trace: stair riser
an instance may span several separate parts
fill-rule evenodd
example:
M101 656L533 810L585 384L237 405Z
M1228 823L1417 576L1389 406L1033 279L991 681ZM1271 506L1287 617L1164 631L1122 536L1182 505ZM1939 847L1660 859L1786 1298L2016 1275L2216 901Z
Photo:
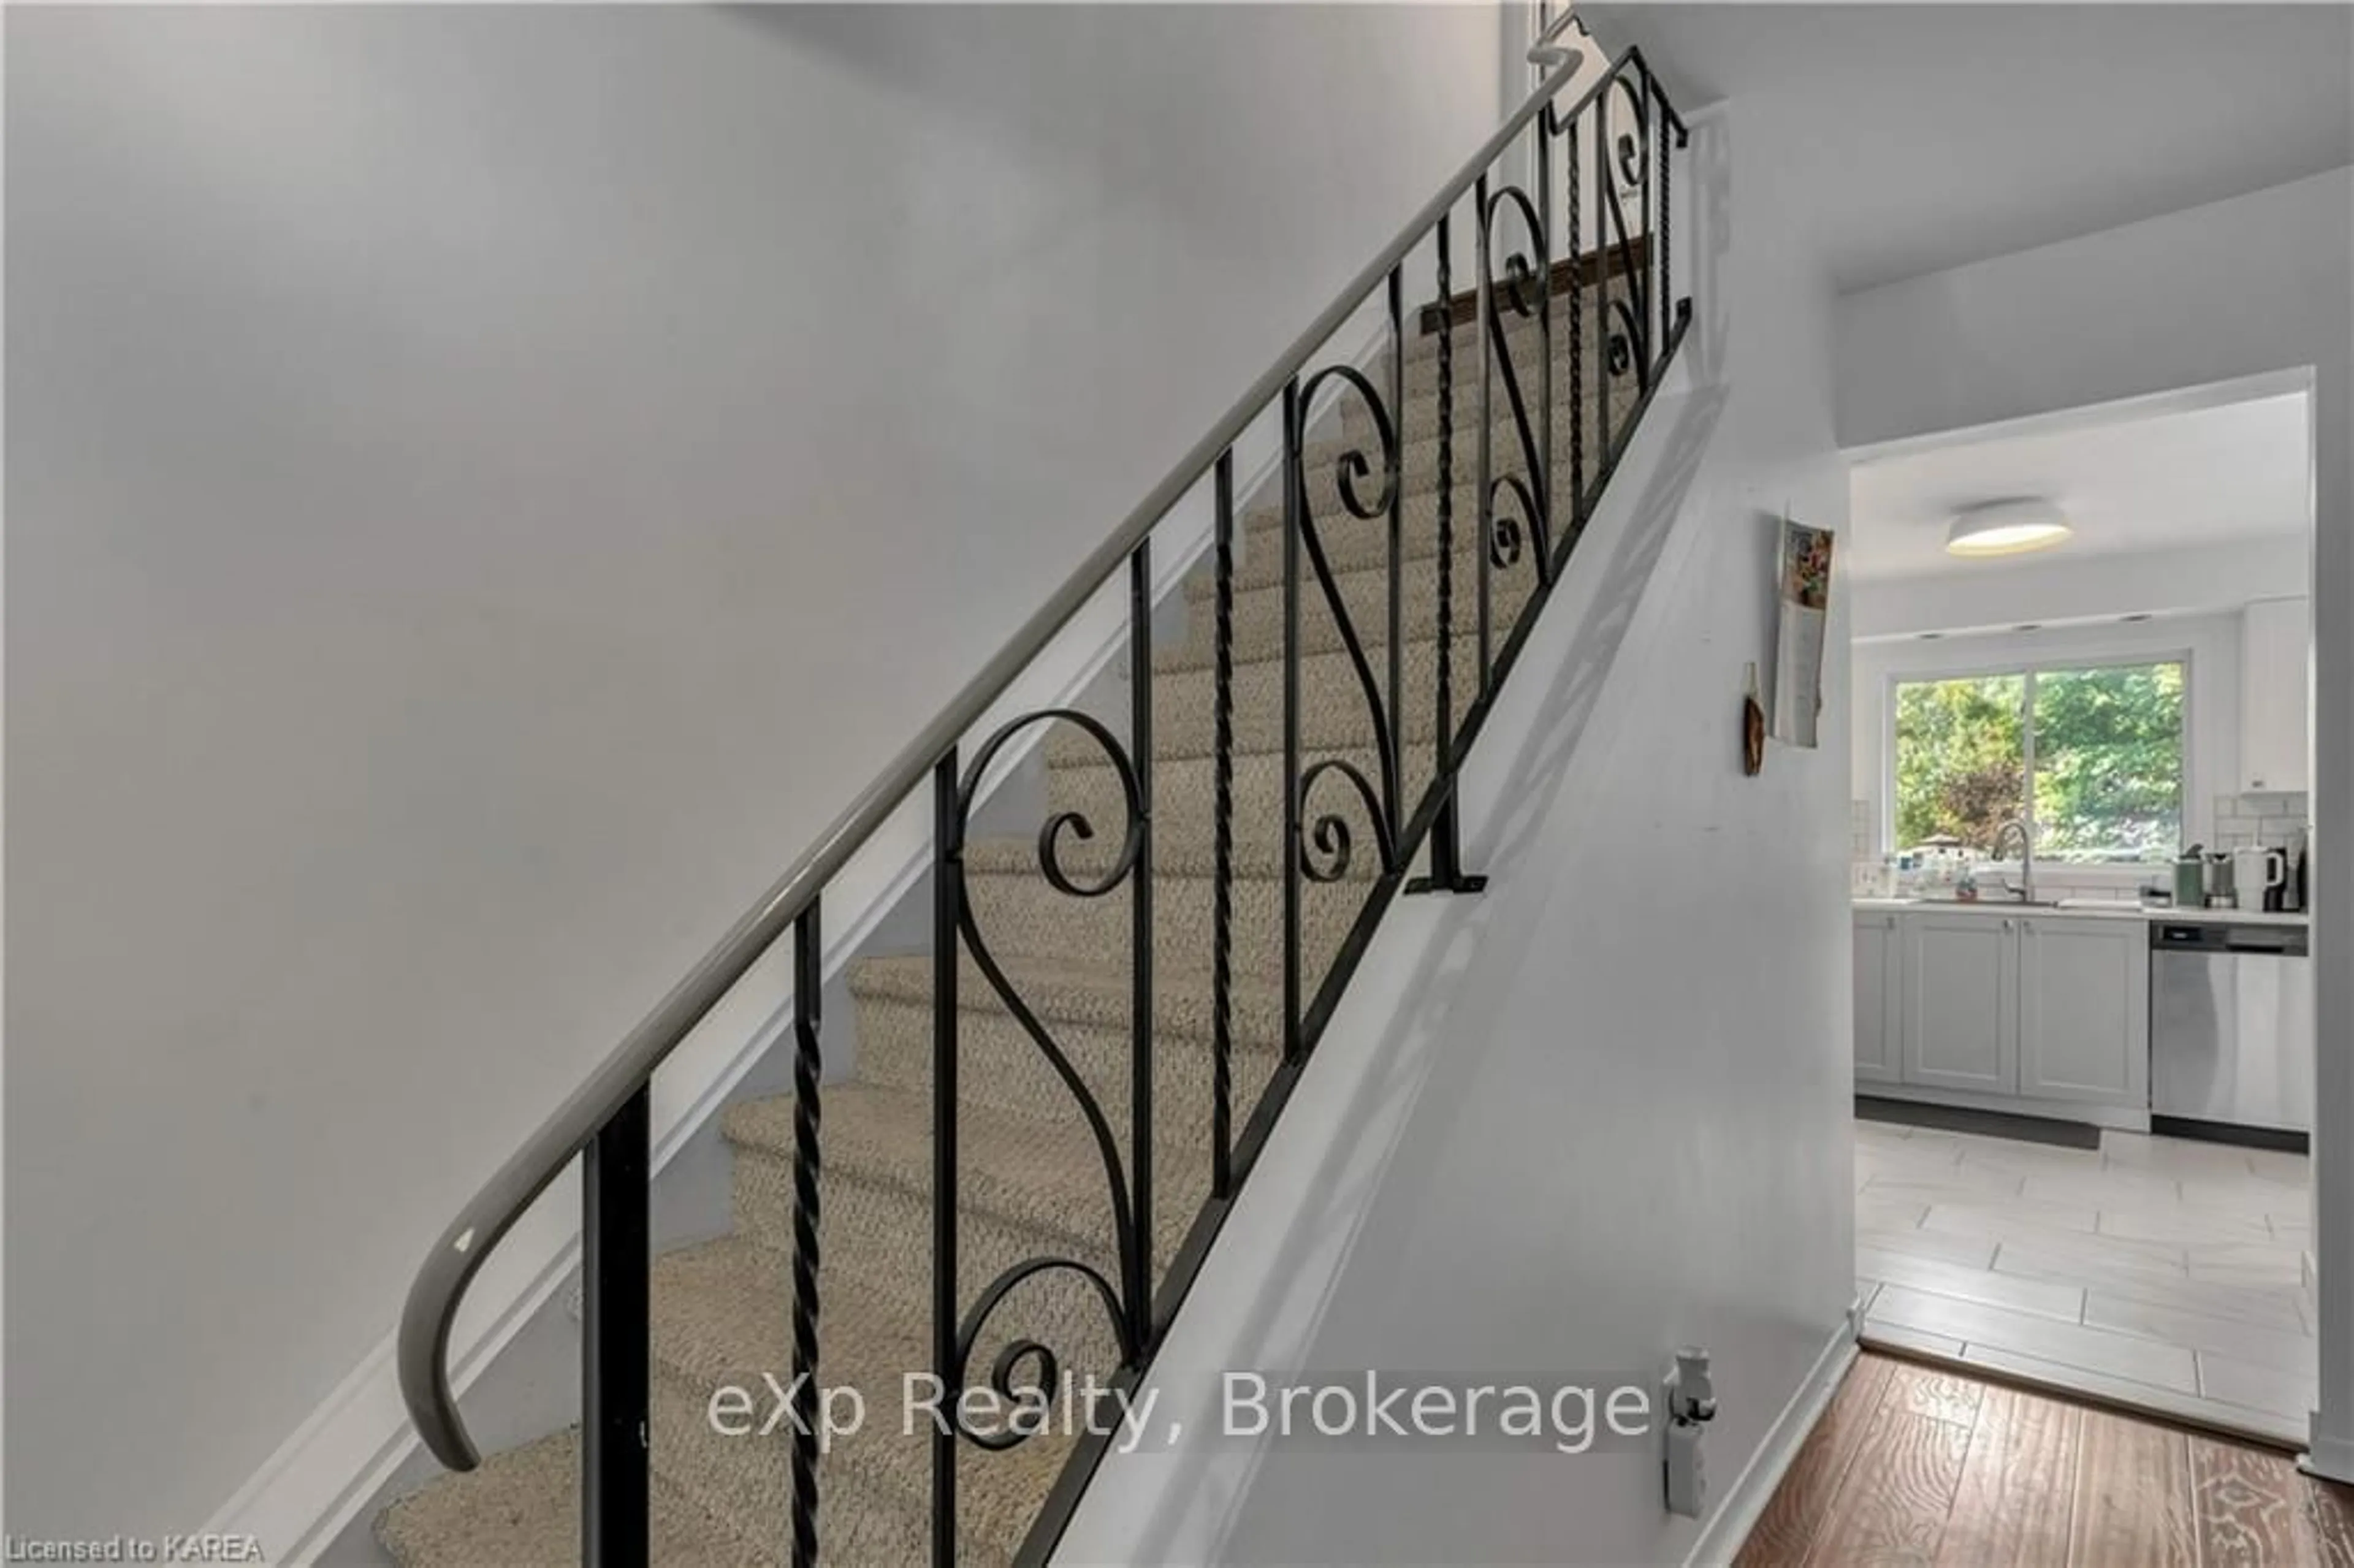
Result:
M1238 663L1279 657L1284 645L1285 594L1279 583L1236 593L1233 620L1234 656ZM1380 568L1334 574L1351 622L1367 651L1387 648L1389 577L1385 560ZM1404 560L1398 605L1403 636L1407 642L1433 640L1437 634L1438 556ZM1521 556L1511 567L1490 565L1490 625L1510 625L1537 587L1530 530L1523 526ZM1337 651L1346 645L1311 567L1301 584L1300 648L1310 653ZM1209 614L1191 616L1186 641L1155 661L1165 673L1215 666L1216 625L1214 606ZM1457 629L1477 625L1479 555L1469 541L1455 553L1450 593L1452 622Z
M1352 450L1360 450L1369 462L1377 461L1381 451L1370 430L1361 449L1340 443L1320 443L1303 454L1304 483L1310 516L1320 524L1350 515L1342 490L1343 458ZM1406 442L1401 493L1407 498L1437 494L1440 442L1434 437ZM1490 427L1490 476L1531 471L1519 440L1517 425L1509 419ZM1477 483L1478 428L1472 425L1458 429L1453 436L1452 479L1458 487ZM1251 526L1267 527L1279 524L1280 488L1270 488L1253 496L1245 514ZM1572 410L1565 406L1556 408L1554 422L1556 461L1566 464L1573 425ZM1359 494L1370 503L1380 496L1381 478L1375 471L1358 482ZM1590 450L1597 426L1589 418L1586 427ZM1532 402L1532 430L1538 429Z
M1339 513L1317 518L1317 533L1336 574L1387 569L1387 517L1367 522ZM1284 577L1280 520L1252 525L1237 538L1235 579L1236 595L1280 586ZM1401 557L1408 563L1435 563L1439 554L1436 493L1407 496L1402 512ZM1472 570L1479 512L1477 487L1468 480L1456 486L1449 533L1459 575ZM1200 626L1214 627L1215 576L1207 563L1188 577L1184 588L1189 608L1189 632ZM1554 515L1565 519L1570 512L1565 467L1555 488ZM1498 516L1518 517L1517 499L1500 492ZM1312 585L1314 577L1303 553L1303 585Z
M1238 863L1281 863L1273 857L1282 829L1283 767L1280 753L1258 752L1238 755L1235 761L1232 822ZM1161 842L1213 843L1214 835L1214 760L1199 757L1162 762L1155 773L1154 829ZM1099 824L1119 821L1124 806L1116 775L1108 767L1056 767L1049 771L1050 810L1081 811ZM1426 745L1406 747L1402 772L1407 801L1418 800L1435 770L1436 750ZM1368 747L1336 754L1320 753L1310 761L1338 754L1378 784L1379 760ZM1325 785L1319 784L1318 801L1323 804Z
M656 1477L708 1513L743 1551L745 1564L784 1564L790 1558L791 1507L790 1426L762 1436L773 1398L759 1375L766 1371L789 1383L789 1367L746 1368L735 1380L751 1393L750 1434L731 1436L717 1430L710 1417L714 1388L657 1363L650 1399L651 1459ZM890 1568L924 1558L929 1549L928 1493L903 1489L907 1477L923 1475L929 1451L898 1434L899 1391L895 1380L887 1386L860 1387L867 1401L867 1424L859 1436L819 1460L819 1536L823 1562ZM1005 1562L1007 1554L994 1541L977 1538L960 1543L981 1561ZM743 1425L743 1418L730 1414L730 1427ZM911 1453L885 1454L887 1448L914 1449Z
M1388 520L1385 513L1372 519L1360 519L1341 509L1314 514L1315 534L1335 572L1373 569L1387 560ZM1278 584L1282 579L1282 520L1279 512L1252 513L1238 544L1237 589ZM1406 494L1401 508L1401 554L1408 560L1435 559L1438 551L1438 492ZM1475 532L1481 514L1479 492L1470 469L1466 468L1451 493L1450 541L1459 545ZM1555 475L1553 510L1556 516L1568 516L1569 479L1565 466ZM1500 487L1495 508L1499 516L1518 516L1517 496ZM1302 582L1313 581L1303 538ZM1519 473L1518 462L1495 471Z
M1343 652L1304 655L1299 663L1303 759L1311 762L1328 752L1364 748L1373 732L1367 706L1352 662ZM1154 750L1159 758L1209 756L1214 740L1214 669L1197 669L1162 674L1155 680ZM1270 659L1238 664L1233 681L1235 745L1237 752L1276 752L1282 748L1282 661ZM1428 742L1436 735L1437 642L1411 642L1402 651L1405 743ZM1458 720L1477 692L1476 637L1469 625L1454 644L1450 685L1453 712ZM1049 736L1046 755L1058 765L1100 763L1101 755L1089 741L1058 733ZM1385 658L1377 662L1376 680L1386 698ZM1508 629L1500 620L1490 630L1499 648Z
M1586 322L1586 350L1584 356L1571 352L1568 322L1553 327L1553 397L1567 397L1570 391L1570 363L1576 359L1589 394L1603 384L1603 340L1589 318ZM1534 332L1526 332L1511 343L1511 371L1521 378L1521 392L1535 404L1538 371L1545 362ZM1409 403L1435 403L1438 398L1438 355L1405 359L1405 400ZM1479 344L1469 344L1455 354L1455 397L1479 393ZM1494 358L1487 367L1495 379L1495 406L1504 408L1504 360ZM1374 378L1374 388L1389 397L1389 381ZM1458 418L1471 406L1458 399ZM1363 407L1363 398L1352 393L1346 399ZM1390 374L1383 364L1380 377Z
M1076 1115L1074 1097L1033 1040L1008 1012L967 1009L959 1012L959 1083L964 1099L1002 1108L1056 1118ZM1156 1036L1153 1101L1156 1169L1165 1171L1210 1160L1213 1132L1212 1053L1208 1040L1164 1033ZM862 1081L928 1092L932 1083L932 1016L928 1008L897 1001L861 1001L858 1014L858 1073ZM1130 1113L1131 1037L1129 1032L1048 1020L1048 1032L1087 1084L1124 1145ZM1234 1053L1235 1127L1271 1075L1277 1053L1262 1044Z
M1129 901L1125 889L1103 898L1077 899L1055 891L1040 876L968 875L967 883L976 924L995 953L1052 959L1079 953L1116 973L1129 965ZM1213 889L1209 877L1160 876L1153 889L1153 946L1156 963L1206 973L1212 960ZM1233 888L1233 954L1238 970L1266 984L1280 983L1283 944L1282 885L1278 880L1237 878ZM1320 885L1303 880L1299 919L1302 972L1310 986L1324 974L1364 901L1370 885L1358 879ZM1353 808L1354 797L1345 785L1327 781L1319 785L1319 810ZM1361 869L1372 865L1374 851L1363 833L1359 833L1352 863Z
M1553 389L1556 441L1565 459L1574 420L1581 414L1589 451L1596 444L1603 379L1598 367L1588 366L1575 401L1566 364L1557 364ZM1410 454L1410 461L1422 469L1435 471L1438 432L1437 404L1434 390L1410 396L1405 425L1405 439L1410 448L1427 448L1427 453ZM1481 408L1475 369L1456 387L1453 439L1458 467L1474 460ZM1488 404L1494 450L1504 451L1509 431L1516 440L1517 422L1512 418L1509 393L1500 371ZM1623 428L1641 393L1636 377L1630 373L1609 379L1612 429ZM1368 440L1375 430L1370 414L1360 403L1344 413L1339 443ZM1537 428L1542 394L1532 367L1515 366L1522 370L1521 386L1532 429Z
M928 1167L887 1180L839 1160L823 1171L821 1190L821 1298L829 1283L882 1304L896 1315L919 1322L930 1321L932 1216ZM1085 1213L1057 1216L1051 1222L1017 1219L981 1211L968 1202L960 1208L960 1287L968 1300L1006 1266L1040 1252L1074 1253L1106 1267L1111 1254L1108 1205L1097 1201ZM794 1182L790 1163L764 1150L739 1147L735 1150L733 1211L736 1235L790 1257ZM1070 1159L1093 1159L1083 1131L1075 1121L1068 1142Z
M909 1322L931 1322L932 1208L927 1176L923 1192L871 1181L855 1170L837 1169L824 1178L820 1304L830 1284L881 1303ZM957 1229L959 1301L964 1310L1007 1269L1042 1255L1074 1258L1098 1269L1117 1288L1119 1283L1108 1189L1048 1224L1012 1219L960 1198ZM973 1363L976 1381L985 1379L991 1356L1013 1337L1033 1336L1055 1348L1067 1371L1108 1375L1119 1363L1118 1347L1100 1298L1077 1277L1059 1269L1024 1282L992 1314ZM737 1151L736 1231L744 1240L784 1251L791 1231L791 1172L762 1150ZM1209 1191L1207 1168L1201 1161L1177 1161L1155 1176L1155 1278L1164 1270ZM1073 1118L1066 1159L1097 1170L1093 1146Z
M1551 299L1551 324L1556 336L1566 336L1575 300L1589 335L1595 334L1603 316L1603 286L1591 283L1584 289L1582 301L1567 292L1555 292ZM1533 352L1543 320L1532 298L1531 313L1523 316L1503 298L1504 281L1500 277L1495 283L1499 314L1513 353ZM1419 313L1408 314L1407 366L1436 361L1441 342L1440 334L1420 330ZM1468 320L1453 324L1450 334L1458 363L1477 353L1482 329L1476 320ZM1630 281L1615 272L1606 284L1612 301L1630 297ZM1452 281L1458 291L1467 292L1476 287L1476 273L1463 268Z

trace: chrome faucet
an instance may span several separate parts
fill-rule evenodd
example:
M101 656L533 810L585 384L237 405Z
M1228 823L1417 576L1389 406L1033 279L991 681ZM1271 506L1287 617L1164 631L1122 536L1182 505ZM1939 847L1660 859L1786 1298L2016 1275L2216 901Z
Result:
M2034 862L2031 827L2023 817L2005 821L1997 830L1990 853L1992 859L2002 860L2004 845L2015 832L2018 839L2022 869L2020 885L2013 888L2005 877L2005 887L2019 903L2034 903Z

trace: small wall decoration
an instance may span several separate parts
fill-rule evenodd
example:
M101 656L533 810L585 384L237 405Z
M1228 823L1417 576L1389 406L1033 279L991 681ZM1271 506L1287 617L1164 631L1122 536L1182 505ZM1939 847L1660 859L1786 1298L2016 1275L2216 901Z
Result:
M1743 718L1744 773L1754 778L1762 772L1766 737L1766 720L1759 692L1757 665L1753 660L1746 667Z
M1819 722L1823 702L1822 675L1834 538L1832 531L1797 524L1786 514L1781 519L1777 572L1778 621L1776 638L1772 733L1776 739L1803 748L1818 747Z

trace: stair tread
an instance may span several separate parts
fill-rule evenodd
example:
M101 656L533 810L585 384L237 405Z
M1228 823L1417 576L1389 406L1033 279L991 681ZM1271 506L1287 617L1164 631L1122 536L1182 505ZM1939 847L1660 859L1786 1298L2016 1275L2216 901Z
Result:
M1033 837L988 837L969 842L964 852L968 874L1034 877L1042 888L1051 889L1039 869L1037 841ZM1214 841L1208 834L1156 832L1151 850L1155 879L1213 879L1216 863ZM1118 853L1118 843L1107 843L1111 825L1102 824L1097 840L1069 840L1058 855L1065 874L1088 886L1108 874ZM1280 838L1237 836L1232 851L1233 871L1237 881L1273 881L1285 874ZM1322 816L1349 804L1352 827L1367 830L1362 806L1344 784L1333 782L1330 800L1318 791L1316 813ZM1354 856L1346 875L1349 880L1371 881L1377 873L1370 854ZM1311 767L1331 754L1321 751L1304 755L1303 767ZM1124 879L1108 897L1119 897L1129 885Z
M1044 1021L1126 1030L1131 1022L1131 978L1128 969L1023 955L1002 955L998 961L1027 1006ZM1210 974L1193 968L1161 964L1154 969L1153 1027L1156 1041L1176 1038L1196 1045L1207 1044L1212 1032ZM857 999L929 1007L934 992L933 960L928 954L861 959L851 969L851 991ZM1280 1033L1268 1011L1279 1005L1281 990L1237 971L1233 978L1234 1006L1230 1038L1237 1049L1271 1049L1280 1045ZM960 969L957 996L960 1012L1006 1012L1004 1004L968 957Z
M1052 1116L1033 1115L966 1100L959 1107L958 1207L1033 1227L1077 1247L1101 1248L1108 1239L1090 1224L1108 1199L1103 1174L1082 1124L1056 1104ZM930 1094L850 1080L826 1086L823 1096L824 1158L829 1176L854 1176L929 1200L932 1150ZM789 1161L793 1158L793 1105L790 1096L743 1101L722 1113L725 1136L739 1150Z
M490 1563L507 1568L568 1568L580 1561L579 1434L572 1428L488 1457L474 1472L446 1475L383 1510L376 1523L377 1537L390 1553L411 1568L480 1568ZM658 1481L651 1489L651 1561L686 1564L735 1564L747 1560L732 1535L698 1505Z
M1303 652L1300 662L1303 698L1301 738L1304 762L1369 746L1373 728L1346 651L1335 648ZM1206 667L1156 672L1154 757L1158 764L1212 756L1214 739L1209 699L1214 689L1214 669ZM1273 694L1280 673L1280 657L1270 655L1246 659L1237 657L1235 677L1234 747L1236 757L1281 754L1280 704ZM1436 732L1436 666L1438 638L1408 638L1403 646L1407 750L1428 744ZM1460 626L1451 649L1452 712L1458 722L1479 691L1476 625ZM1100 747L1071 725L1052 726L1041 749L1052 766L1076 766L1105 761ZM1500 650L1511 626L1500 622L1491 629L1493 650ZM1384 661L1375 660L1377 682L1386 683Z
M664 1255L653 1264L652 1326L657 1368L674 1382L663 1394L684 1401L685 1451L666 1457L657 1444L654 1462L710 1513L759 1539L790 1517L790 1429L761 1435L773 1398L758 1373L790 1382L792 1297L789 1255L732 1236ZM929 1329L893 1301L821 1277L818 1384L825 1388L856 1388L866 1403L861 1431L843 1436L819 1458L821 1544L851 1536L853 1555L890 1562L893 1543L920 1544L928 1518L931 1460L927 1431L903 1432L903 1377L933 1370ZM960 1479L960 1514L969 1525L981 1523L1008 1554L1018 1542L1023 1503L1050 1484L1068 1446L1043 1436L987 1465L965 1467ZM704 1407L722 1383L744 1383L751 1393L750 1435L730 1436L709 1430Z
M1234 611L1234 661L1237 667L1280 657L1283 646L1280 621L1280 580L1237 589ZM1385 561L1335 567L1335 587L1352 613L1353 628L1368 654L1388 646L1388 567ZM1401 645L1437 641L1438 596L1435 553L1405 560L1399 600ZM1197 616L1183 641L1154 652L1155 675L1215 668L1216 654L1214 611ZM1300 636L1303 652L1328 652L1344 647L1320 583L1310 567L1302 566ZM1510 566L1491 566L1489 591L1491 619L1516 616L1538 584L1530 550L1525 544L1518 559ZM1453 627L1476 629L1478 609L1477 544L1458 543L1451 591Z

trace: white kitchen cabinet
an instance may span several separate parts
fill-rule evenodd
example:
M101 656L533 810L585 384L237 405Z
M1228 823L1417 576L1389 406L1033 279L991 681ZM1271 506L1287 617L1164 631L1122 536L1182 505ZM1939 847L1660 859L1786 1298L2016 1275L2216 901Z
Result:
M2148 1104L2148 933L2141 922L2028 916L2018 921L2018 1093L2024 1097L2137 1107Z
M2243 612L2241 671L2240 789L2243 792L2306 792L2309 783L2307 707L2308 685L2309 601L2303 598L2254 600Z
M1903 1082L1924 1086L1999 1094L2018 1092L2017 917L1978 913L1911 912L1899 920L1903 941L1901 1056Z
M2149 1105L2149 972L2147 925L2140 919L1980 906L1854 911L1855 1075L1859 1085L1897 1085L2033 1102L2075 1102L2137 1110Z
M1854 916L1854 1041L1855 1077L1860 1082L1893 1083L1902 1081L1901 1037L1902 948L1897 915L1887 912L1857 911Z

